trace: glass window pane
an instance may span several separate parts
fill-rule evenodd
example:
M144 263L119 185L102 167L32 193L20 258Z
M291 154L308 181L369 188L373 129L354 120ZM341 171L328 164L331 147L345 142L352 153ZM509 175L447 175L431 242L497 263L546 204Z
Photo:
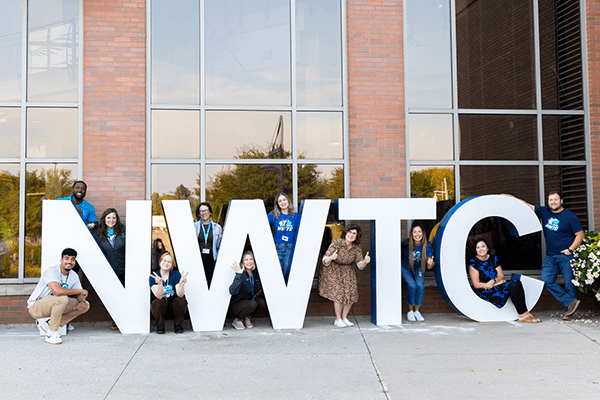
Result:
M22 0L4 0L2 3L2 11L0 14L0 61L0 101L20 101L21 97L21 71L22 43L21 39L22 33Z
M544 160L585 160L585 154L584 116L542 116L543 128Z
M199 30L199 0L180 0L178 1L152 1L152 104L199 104L200 77Z
M309 159L343 159L343 124L342 113L338 112L322 112L306 113L302 112L297 114L297 135L298 157Z
M283 191L293 198L291 165L273 164L248 164L226 165L213 164L206 166L206 199L212 206L214 211L213 215L215 219L220 218L221 209L233 199L263 199L268 209L273 205L274 197L278 192Z
M28 101L74 102L78 101L78 67L79 63L78 54L78 0L56 0L52 1L40 0L29 0L28 84Z
M475 196L506 193L511 194L531 204L539 204L539 186L538 167L534 166L466 166L464 165L460 167L461 187L461 198L466 199Z
M408 0L406 4L407 36L406 41L406 102L410 108L452 108L451 34L450 27L450 8L448 0Z
M206 33L206 103L212 105L290 105L290 16L288 0L257 0L253 1L233 0L205 2Z
M18 164L0 164L0 278L16 278L18 277L19 211L20 177L20 168Z
M0 143L3 143L0 147L0 157L20 157L20 142L21 134L20 136L21 124L21 108L0 108Z
M78 110L74 108L29 108L27 111L27 157L31 158L42 157L77 157L78 137L78 124L77 120Z
M39 277L41 265L40 262L41 253L42 213L42 200L47 199L54 199L67 196L72 193L72 185L77 178L77 164L29 164L26 166L25 231L25 277Z
M343 165L339 164L300 164L298 167L298 200L300 204L302 200L309 199L335 199L344 197L344 172Z
M449 210L455 205L454 167L447 167L415 166L410 168L411 198L436 198L436 220L420 220L419 223L424 226L426 231L428 240L432 243L437 231L438 224Z
M487 0L456 2L456 30L457 52L458 96L458 108L493 109L531 109L535 107L534 57L532 0L511 0L507 1Z
M200 111L154 110L152 113L152 158L200 158Z
M297 45L296 54L297 104L301 106L342 106L341 25L340 0L297 0L296 5L296 41Z
M539 0L540 36L540 52L542 103L543 109L579 110L583 109L583 88L580 13L580 1L576 0L557 1L553 0Z
M189 200L192 208L192 213L195 213L195 207L199 202L200 183L199 178L200 165L194 164L184 164L180 165L174 164L156 164L152 166L152 177L151 188L152 192L151 199L152 201L153 215L163 215L161 200Z
M287 112L231 111L206 111L206 158L222 158L226 159L237 158L291 158L291 114Z
M459 115L460 160L532 160L537 159L537 130L536 117L527 115Z
M448 115L410 114L409 119L410 160L452 160L454 155L453 142L453 128L452 115Z
M586 170L585 166L544 166L544 184L547 194L551 191L558 191L563 194L563 206L576 214L580 221L584 230L588 230L589 222L587 211L587 199Z

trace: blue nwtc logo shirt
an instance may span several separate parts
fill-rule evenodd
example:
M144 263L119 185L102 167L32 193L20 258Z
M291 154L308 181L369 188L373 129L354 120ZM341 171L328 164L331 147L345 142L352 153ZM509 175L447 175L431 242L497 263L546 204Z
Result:
M535 206L535 211L543 225L544 234L546 245L546 253L551 256L561 254L561 252L571 246L575 237L575 233L582 231L581 225L574 213L568 210L564 209L560 212L556 213L552 212L548 207Z
M551 231L558 231L560 223L560 222L558 219L554 218L549 218L545 226L545 228Z

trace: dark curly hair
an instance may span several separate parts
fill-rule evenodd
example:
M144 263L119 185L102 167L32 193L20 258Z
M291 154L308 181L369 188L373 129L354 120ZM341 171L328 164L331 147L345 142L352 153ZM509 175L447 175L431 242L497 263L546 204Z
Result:
M345 239L347 233L351 230L356 230L357 234L356 239L353 244L359 245L362 237L362 232L360 226L356 224L351 224L347 226L342 230L341 237L343 239Z

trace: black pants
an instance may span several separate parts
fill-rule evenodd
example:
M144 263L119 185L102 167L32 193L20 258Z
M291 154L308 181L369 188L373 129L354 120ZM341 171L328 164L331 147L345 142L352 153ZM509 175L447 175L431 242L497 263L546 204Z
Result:
M151 304L151 313L157 321L157 326L164 326L168 312L171 311L174 317L174 324L178 325L182 325L187 308L187 301L185 297L181 298L175 295L173 298L168 301L164 299L155 299Z
M262 310L266 308L266 302L264 298L260 297L256 297L255 300L243 300L236 303L231 306L229 310L229 314L234 318L239 318L237 319L243 320L247 317L251 316L254 312L258 310Z
M510 298L511 298L516 309L519 314L522 314L528 311L526 306L524 290L521 281L517 280L512 280L508 287L508 294Z

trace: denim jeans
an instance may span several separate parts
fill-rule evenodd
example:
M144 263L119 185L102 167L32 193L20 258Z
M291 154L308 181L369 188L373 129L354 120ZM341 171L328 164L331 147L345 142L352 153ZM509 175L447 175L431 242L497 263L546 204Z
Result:
M280 263L284 277L286 283L287 283L289 276L291 268L291 264L293 249L293 243L281 243L275 242L275 245Z
M414 268L414 271L411 270L409 265L402 265L401 270L402 278L406 284L407 288L407 301L409 305L421 306L423 301L424 293L424 280L425 276L423 272L421 272L420 268Z
M565 307L565 312L570 303L577 298L577 288L572 284L573 274L570 262L574 256L570 255L559 254L561 255L546 256L542 266L541 280L545 283L545 286L552 295ZM562 273L565 283L565 288L563 289L556 281L559 273Z

